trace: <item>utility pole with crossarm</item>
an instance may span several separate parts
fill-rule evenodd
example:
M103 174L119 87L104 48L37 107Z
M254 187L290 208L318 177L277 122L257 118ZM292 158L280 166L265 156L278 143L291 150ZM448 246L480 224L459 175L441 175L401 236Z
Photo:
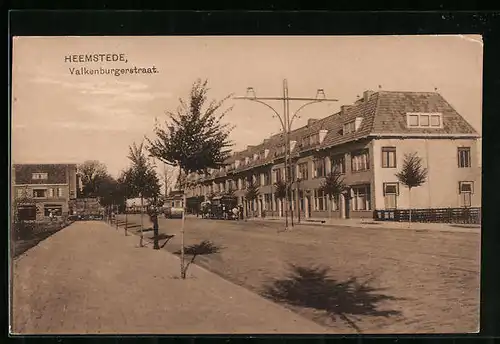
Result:
M247 95L243 97L235 97L232 99L240 99L253 101L264 105L271 109L274 113L273 117L276 117L280 120L283 130L285 154L284 161L284 177L286 186L285 190L286 194L285 199L285 230L288 230L288 210L292 211L291 204L288 193L291 183L290 178L292 163L290 145L290 134L293 121L298 117L298 113L306 106L316 103L330 101L339 101L336 99L327 99L323 89L318 89L315 98L299 97L288 97L288 84L286 78L283 81L283 97L257 97L253 87L247 87ZM290 101L305 101L305 103L296 110L290 118L289 105ZM281 114L265 101L283 101L283 114ZM293 225L293 213L292 215L292 227Z

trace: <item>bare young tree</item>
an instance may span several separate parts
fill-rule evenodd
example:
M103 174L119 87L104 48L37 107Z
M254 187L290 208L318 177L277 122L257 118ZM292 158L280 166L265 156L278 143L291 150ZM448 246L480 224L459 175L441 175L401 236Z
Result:
M186 184L182 177L192 173L206 173L209 168L217 169L225 165L226 159L230 157L230 148L232 144L229 139L229 135L233 127L221 122L230 109L222 110L223 103L228 99L230 95L219 101L213 100L207 104L207 81L197 80L193 85L187 101L180 99L180 105L175 112L167 112L168 118L165 129L158 125L154 128L156 136L152 141L148 139L150 155L168 165L177 167L179 171L179 187L183 192L183 207L181 231L181 278L185 279L186 271L184 264L184 236L186 197L185 190Z
M129 153L128 158L132 163L128 177L128 183L132 195L141 199L141 223L140 246L143 247L143 231L144 199L155 197L160 193L160 186L158 177L154 168L148 159L142 142L139 146L134 142L133 145L129 147Z
M422 159L418 156L416 152L412 152L414 153L405 154L403 166L400 172L396 173L398 180L409 189L409 223L411 226L411 189L419 186L425 183L428 174L428 170L422 166Z

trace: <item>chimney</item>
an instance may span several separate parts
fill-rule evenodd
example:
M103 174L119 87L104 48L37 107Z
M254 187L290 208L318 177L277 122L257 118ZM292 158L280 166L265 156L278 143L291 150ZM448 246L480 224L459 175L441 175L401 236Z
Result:
M341 114L342 116L346 115L347 111L353 106L351 105L343 105L339 108L341 109Z
M364 102L367 102L370 98L370 97L374 92L375 91L368 90L366 91L364 91L363 96Z
M310 126L318 120L316 119L310 118L309 120L308 118L307 126Z

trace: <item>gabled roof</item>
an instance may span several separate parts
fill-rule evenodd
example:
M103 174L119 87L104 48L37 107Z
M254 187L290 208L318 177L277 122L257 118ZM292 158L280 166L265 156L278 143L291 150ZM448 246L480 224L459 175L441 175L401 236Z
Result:
M76 170L76 164L13 164L13 167L15 175L15 184L67 184L67 169L68 167ZM48 180L32 180L32 173L48 173Z
M419 133L422 134L478 134L474 129L439 93L431 92L396 92L382 91L380 94L377 110L371 133L376 134L382 133L403 134ZM429 113L438 112L442 113L443 119L443 128L430 129L420 128L407 128L406 123L406 112L425 112Z
M430 92L377 91L371 94L366 101L362 98L341 111L294 130L290 134L290 141L296 141L296 145L292 154L315 149L325 149L372 136L383 135L412 135L435 134L449 136L459 136L468 135L474 137L479 135L472 127L439 93ZM235 153L226 162L231 165L234 161L249 157L251 162L247 165L241 165L229 173L236 173L251 169L271 163L283 156L279 150L284 143L282 133L274 135L260 144ZM412 128L407 127L407 112L443 113L443 128L436 129ZM301 147L301 140L309 135L316 134L321 130L327 130L327 134L321 143L315 146ZM354 132L347 134L343 134L343 125L358 118L362 118L360 127ZM270 149L267 158L262 158L256 161L252 158L254 153L260 152L265 149ZM227 175L227 171L217 172L207 179L223 177Z

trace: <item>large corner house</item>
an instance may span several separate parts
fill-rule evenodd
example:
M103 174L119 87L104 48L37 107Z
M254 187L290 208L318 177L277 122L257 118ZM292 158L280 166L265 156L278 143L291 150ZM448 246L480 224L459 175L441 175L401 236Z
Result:
M12 170L12 199L21 201L19 210L25 219L36 220L42 219L49 216L51 210L55 216L67 215L72 212L71 203L77 197L77 166L74 164L14 164Z
M428 170L427 182L411 191L411 209L480 207L481 189L478 133L455 110L439 93L378 91L366 91L353 105L343 105L339 112L322 119L309 119L308 124L289 133L292 160L291 177L293 181L291 206L295 213L298 206L303 217L323 218L328 216L329 199L319 189L324 178L334 167L341 171L348 189L340 198L339 205L334 199L332 216L344 218L361 218L374 216L375 210L394 209L408 209L410 204L408 189L399 183L395 175L402 167L405 154L416 152ZM266 216L282 216L281 200L275 198L273 183L284 178L284 161L285 149L283 136L278 134L264 140L261 144L247 147L244 151L236 152L228 159L224 168L210 171L209 175L190 175L187 196L192 198L231 191L237 196L240 203L245 204L245 189L251 179L259 188L259 196L249 207L260 216L265 211Z

